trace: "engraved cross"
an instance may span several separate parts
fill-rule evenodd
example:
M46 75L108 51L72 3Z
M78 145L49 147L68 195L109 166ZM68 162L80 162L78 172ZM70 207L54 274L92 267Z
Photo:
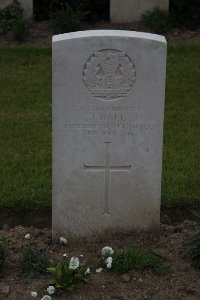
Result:
M91 166L84 164L84 167L86 171L104 171L105 173L105 182L104 195L105 201L103 214L109 214L109 210L110 194L110 171L128 171L131 169L131 165L127 165L123 166L124 165L118 166L114 166L110 165L110 146L111 142L105 142L106 149L105 160L105 165L101 166L97 165L98 166Z

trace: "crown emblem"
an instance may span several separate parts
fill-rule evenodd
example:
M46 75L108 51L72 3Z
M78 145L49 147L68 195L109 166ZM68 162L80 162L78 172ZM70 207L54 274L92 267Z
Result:
M111 49L107 49L96 52L89 58L85 64L83 71L83 80L87 88L92 95L97 98L104 100L114 100L119 98L126 97L130 91L135 81L136 77L136 72L134 64L126 53L122 51Z

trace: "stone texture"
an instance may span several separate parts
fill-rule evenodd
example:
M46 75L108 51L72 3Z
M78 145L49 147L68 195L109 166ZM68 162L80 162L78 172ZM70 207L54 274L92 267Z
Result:
M122 229L148 229L158 227L160 218L161 172L165 82L166 54L166 42L164 37L150 34L124 31L103 31L99 30L65 34L54 36L53 41L53 212L53 236L67 236L71 235L80 236L101 232L107 228L114 231Z
M24 17L27 19L31 18L33 15L33 0L20 0L20 2L24 10Z
M24 10L24 17L27 19L31 18L33 15L33 0L20 0L18 1L22 4L21 5ZM12 4L13 0L0 0L0 9L3 8L8 5Z
M9 5L14 1L10 0L1 0L0 3L0 9L5 7L5 6Z
M168 10L169 6L169 0L122 0L110 0L110 16L111 22L122 23L127 23L140 20L143 13L148 10L152 10L153 8L158 7L163 10Z

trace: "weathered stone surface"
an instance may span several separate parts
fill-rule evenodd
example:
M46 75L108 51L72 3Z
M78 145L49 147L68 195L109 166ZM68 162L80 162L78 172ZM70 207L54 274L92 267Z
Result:
M158 7L163 10L168 10L169 6L169 0L122 0L110 0L110 16L111 22L122 23L126 23L140 20L142 15L142 14L148 10L152 10L153 8Z
M21 2L22 7L24 10L24 17L28 19L32 17L33 15L33 0L20 0L20 4Z
M0 9L5 7L6 6L12 4L13 1L11 0L1 0L0 5Z
M120 229L149 229L159 225L160 211L162 148L164 105L166 50L166 42L164 37L156 35L142 33L121 31L103 31L99 30L65 34L54 36L53 41L53 234L67 237L70 233L78 236L101 232L106 229L116 230Z

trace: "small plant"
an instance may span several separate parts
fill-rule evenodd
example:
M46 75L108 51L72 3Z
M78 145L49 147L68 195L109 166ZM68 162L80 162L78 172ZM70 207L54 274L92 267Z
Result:
M188 240L187 245L187 253L189 257L190 257L192 261L192 265L197 268L200 269L200 232L199 232L195 234Z
M23 273L32 278L37 277L39 274L47 272L46 271L47 267L51 266L50 265L50 263L47 257L39 252L37 249L33 248L27 248L22 254L20 258L20 263Z
M53 28L56 34L57 33L64 33L76 31L80 30L82 26L82 23L84 19L84 13L80 11L75 11L72 7L68 6L62 10L58 10L52 13L51 16L51 20Z
M101 265L105 265L114 272L118 273L119 274L123 274L131 270L142 271L143 271L147 269L152 269L154 273L159 274L161 274L160 275L165 273L165 269L160 260L152 253L148 252L146 253L138 249L134 248L129 248L124 250L108 254L103 255L101 259Z
M10 31L12 30L14 25L17 20L22 18L23 12L23 11L18 1L14 2L16 3L11 4L0 10L0 34L6 34Z
M146 25L154 32L159 34L163 34L167 32L173 27L174 23L172 19L172 18L167 11L161 10L159 8L155 8L152 10L148 11L143 14L142 19L145 25Z
M0 245L0 274L3 270L3 269L5 261L5 251L1 244Z
M0 235L0 243L5 250L7 250L9 247L11 242L8 238L3 235Z
M3 270L3 269L5 261L5 257L6 251L9 247L10 243L10 240L6 237L2 235L0 235L0 274Z
M18 19L14 24L13 28L13 32L16 40L21 41L25 41L27 37L29 32L29 28L30 26L28 21L23 19Z
M199 222L200 220L200 212L192 210L191 212L195 217L199 218ZM198 223L194 225L196 227L200 227L200 223Z
M54 284L56 288L61 288L66 291L68 290L72 290L79 281L88 282L88 276L90 272L90 269L85 266L80 266L78 258L72 257L70 261L63 262L59 262L55 267L47 269L49 273L53 274L55 277L55 281L52 283Z
M187 242L187 252L188 256L192 259L192 262L193 266L199 269L200 269L200 231L195 234L193 234ZM196 211L191 211L192 214L200 219L200 212ZM200 227L200 223L196 223L198 224L194 224L195 227Z

